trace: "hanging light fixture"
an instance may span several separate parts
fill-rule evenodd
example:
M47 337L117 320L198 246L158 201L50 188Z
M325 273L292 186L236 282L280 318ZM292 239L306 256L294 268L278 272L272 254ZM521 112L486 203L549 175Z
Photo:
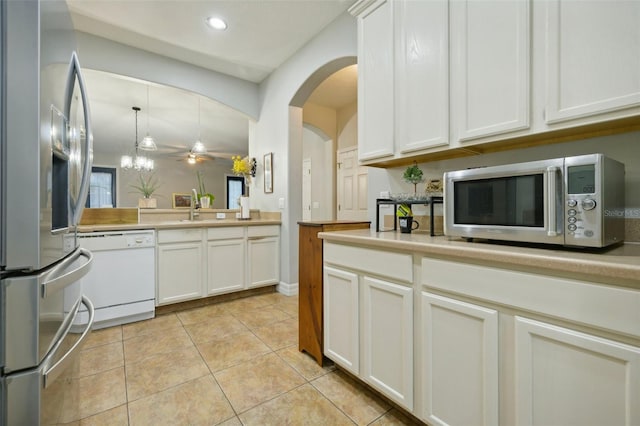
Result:
M147 130L146 135L139 144L139 148L142 150L152 151L156 151L157 147L154 139L150 136L149 127L149 86L147 83Z
M135 131L134 156L129 154L121 156L121 168L125 170L133 169L139 171L150 171L154 169L154 161L147 157L139 155L138 152L139 145L138 142L138 113L141 109L135 106L131 108L135 111Z
M204 145L201 141L200 138L201 128L200 113L201 115L200 108L200 98L198 98L198 138L192 147L190 151L192 154L203 155L207 153L206 147Z

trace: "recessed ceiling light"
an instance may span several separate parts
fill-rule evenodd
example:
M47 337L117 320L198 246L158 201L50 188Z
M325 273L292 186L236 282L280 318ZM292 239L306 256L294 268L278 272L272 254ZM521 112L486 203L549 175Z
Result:
M222 19L218 17L212 16L213 17L209 17L206 19L207 25L208 25L212 28L218 30L225 30L227 27L227 23Z

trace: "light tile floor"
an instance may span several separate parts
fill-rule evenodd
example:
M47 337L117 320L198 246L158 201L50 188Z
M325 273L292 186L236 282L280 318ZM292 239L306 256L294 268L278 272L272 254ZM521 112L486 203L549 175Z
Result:
M298 298L270 293L160 316L151 320L94 331L81 353L73 397L65 401L62 423L77 425L206 425L396 425L415 424L414 420L406 416L347 375L331 366L319 367L311 357L298 351Z

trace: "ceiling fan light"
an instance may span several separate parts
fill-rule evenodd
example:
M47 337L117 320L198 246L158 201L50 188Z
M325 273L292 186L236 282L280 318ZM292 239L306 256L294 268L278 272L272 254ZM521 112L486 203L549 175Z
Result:
M214 29L222 31L227 29L227 23L221 18L215 16L211 16L206 19L206 22L208 26Z
M151 151L155 151L157 150L157 146L153 138L148 134L142 140L139 144L139 148L143 150Z
M202 142L198 140L198 141L195 142L191 150L192 153L197 154L206 154L207 152L206 148Z
M190 153L187 160L189 165L190 163L191 165L196 164L197 160L197 157L195 155L191 154Z

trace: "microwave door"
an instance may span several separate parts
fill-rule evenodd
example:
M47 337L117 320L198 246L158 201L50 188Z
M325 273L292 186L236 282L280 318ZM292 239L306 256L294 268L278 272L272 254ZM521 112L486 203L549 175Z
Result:
M67 135L69 142L70 155L69 160L69 202L71 227L75 228L79 224L85 203L89 187L92 166L93 146L91 122L88 95L76 53L73 52L68 72L65 108L66 115L69 119Z

